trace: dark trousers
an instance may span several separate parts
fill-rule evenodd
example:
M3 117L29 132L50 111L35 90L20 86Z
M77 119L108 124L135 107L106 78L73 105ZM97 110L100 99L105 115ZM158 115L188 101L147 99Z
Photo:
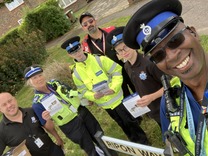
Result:
M90 135L93 141L93 142L97 144L98 147L99 145L97 141L94 136L95 135L97 131L102 131L103 133L103 131L99 123L96 119L92 114L86 107L80 106L78 110L79 114L79 115L82 119L84 124Z
M120 105L113 109L114 110L108 109L106 109L107 113L111 116L111 118L115 120L122 129L129 139L130 141L143 144L148 144L148 141L145 133L139 125L137 120L133 118L123 105L124 104L120 104Z
M49 156L64 156L65 155L63 151L60 146L59 146L54 143L50 148L50 152Z
M90 135L84 123L82 118L79 116L76 117L68 123L62 126L60 126L60 128L65 135L72 141L77 144L79 144L82 149L86 152L88 156L98 156L98 154L96 152L94 144Z

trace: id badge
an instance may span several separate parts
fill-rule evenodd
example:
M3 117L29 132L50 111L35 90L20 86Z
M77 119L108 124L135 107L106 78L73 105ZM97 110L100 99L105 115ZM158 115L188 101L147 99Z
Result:
M38 139L35 139L34 143L39 147L37 148L41 148L44 144L40 138L36 138Z
M77 109L72 105L69 107L72 112L75 113L77 112Z

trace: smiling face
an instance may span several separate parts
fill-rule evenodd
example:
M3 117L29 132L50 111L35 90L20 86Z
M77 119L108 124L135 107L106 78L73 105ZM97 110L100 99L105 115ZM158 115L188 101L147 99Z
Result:
M28 81L30 81L30 85L36 89L37 90L41 90L41 89L46 87L46 80L43 74L44 73L41 73L37 74L31 77Z
M151 53L151 55L156 55L154 54L158 52L159 48L160 50L163 46L166 54L165 58L161 61L157 63L158 68L164 72L170 75L178 76L182 81L186 81L192 79L197 79L201 74L205 68L206 64L205 63L204 51L199 41L199 37L196 33L194 28L187 28L183 31L180 31L186 27L183 23L180 23L174 31L158 45L157 46ZM185 39L178 47L174 49L167 47L166 46L167 42L171 40L175 35L179 33L179 32L182 33L185 38Z
M81 25L83 30L88 32L90 34L94 34L98 29L96 22L96 20L92 17L87 16L83 18L82 21Z
M79 62L81 62L86 60L86 55L84 54L82 46L80 46L80 48L75 51L77 52L72 53L68 53L69 57L73 58L74 59Z
M120 43L117 45L116 45L115 49L117 53L117 54L119 57L120 58L124 59L129 61L135 57L136 51L135 50L130 48L127 46L122 42Z
M18 106L17 101L11 94L7 93L0 93L0 112L2 112L7 118L11 118L16 116L17 115L19 110Z

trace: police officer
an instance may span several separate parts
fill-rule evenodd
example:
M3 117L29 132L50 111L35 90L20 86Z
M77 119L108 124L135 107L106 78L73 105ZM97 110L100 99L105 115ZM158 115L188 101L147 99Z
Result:
M185 25L181 16L182 8L180 1L176 0L154 0L141 7L132 17L128 22L124 30L124 41L126 45L132 48L142 48L145 55L150 55L150 60L155 63L158 67L160 69L167 74L177 76L181 80L174 78L169 85L168 79L164 78L163 80L164 84L165 95L162 100L161 105L161 120L163 133L173 146L175 146L181 155L188 155L203 156L208 155L208 145L207 126L205 122L207 119L207 110L208 98L207 100L208 87L207 83L208 77L208 55L205 51L200 43L200 38L194 27L190 27Z
M118 59L118 58L115 51L111 46L106 40L107 34L116 28L114 26L110 26L106 28L102 28L102 29L97 26L97 22L95 18L92 14L88 12L83 12L85 13L82 13L79 19L79 21L81 25L83 30L88 33L84 38L82 42L83 48L85 52L88 52L94 54L104 55L108 57L123 67L124 65L123 61ZM135 91L135 90L134 86L130 80L124 68L122 68L122 72L123 80L122 87L124 95L124 97L126 97L130 95L130 92L128 88L130 88L134 93Z
M33 108L22 108L18 107L18 104L16 98L9 93L7 92L2 92L4 93L0 93L0 112L3 113L3 117L1 122L0 125L0 154L1 156L3 152L6 147L6 146L13 147L17 146L25 140L27 140L25 144L29 151L32 156L64 156L64 154L61 148L62 143L63 143L61 139L57 133L54 127L53 123L51 123L51 129L46 129L53 133L56 139L57 143L57 145L54 143L42 127L37 117L32 109Z
M124 44L123 39L123 33L124 27L117 27L117 28L110 32L107 37L107 42L112 45L112 46L116 51L117 55L121 58L125 60L126 60L124 67L126 71L132 82L134 82L134 85L137 92L140 96L141 98L137 100L137 106L144 107L144 106L148 106L151 110L148 114L149 116L157 122L159 126L161 126L160 119L160 103L161 97L163 94L163 89L162 84L160 79L163 73L163 72L159 70L155 64L148 60L148 58L144 58L142 54L137 52L137 50L129 48L129 47Z
M96 151L93 141L97 143L94 137L95 133L102 130L99 124L92 114L84 107L80 106L80 102L79 93L76 91L56 80L50 80L47 83L43 74L43 70L40 66L36 65L31 66L26 68L24 72L24 76L27 81L27 83L35 89L35 94L32 107L39 119L41 123L44 127L50 128L50 124L51 118L55 122L66 136L72 141L77 144L79 144L82 149L86 152L88 156L97 156L99 155Z
M131 117L129 113L121 103L123 98L123 92L121 87L123 79L121 73L122 67L107 57L103 56L93 55L88 53L84 53L79 41L80 41L80 37L76 36L65 41L61 46L64 49L68 52L69 57L74 58L74 63L71 67L73 72L72 77L76 86L81 93L83 97L95 103L99 106L106 110L109 115L114 119L123 130L127 136L131 141L140 143L147 144L147 138L144 131L139 127L137 121Z

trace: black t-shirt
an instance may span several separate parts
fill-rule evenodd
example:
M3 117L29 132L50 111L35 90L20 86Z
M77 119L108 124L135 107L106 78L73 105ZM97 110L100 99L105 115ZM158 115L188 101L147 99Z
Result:
M3 118L0 124L0 155L2 154L6 146L13 147L17 146L18 145L25 140L26 140L26 145L30 152L33 156L41 156L41 155L45 156L49 156L50 148L53 143L51 139L41 126L41 125L33 111L32 108L20 108L23 114L23 123L13 122L9 120L3 115ZM44 143L42 147L38 148L34 141L38 138Z
M163 72L157 68L157 66L148 59L141 54L139 53L138 52L137 59L133 65L132 65L127 61L124 66L126 71L134 85L136 90L140 96L148 95L157 91L163 87L160 79L163 74ZM154 115L157 111L158 114L160 107L160 102L161 98L158 98L149 105L149 106L151 110L150 114Z

